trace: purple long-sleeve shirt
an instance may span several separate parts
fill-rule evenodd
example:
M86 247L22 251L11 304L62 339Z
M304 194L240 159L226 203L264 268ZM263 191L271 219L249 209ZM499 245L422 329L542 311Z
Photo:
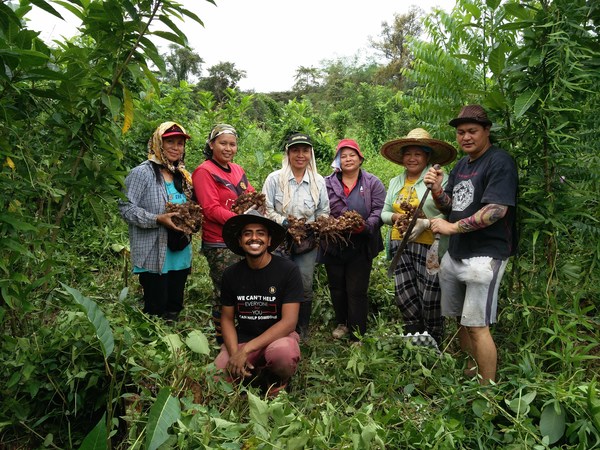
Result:
M381 214L385 200L386 191L384 185L376 176L361 169L361 173L359 181L363 188L363 196L366 208L369 213L365 218L365 228L364 233L369 234L369 243L368 248L370 257L373 258L383 249L383 242L380 231L381 223ZM330 206L330 215L337 217L341 216L345 212L349 210L347 199L342 182L338 177L337 173L333 173L325 178L325 182L329 198Z

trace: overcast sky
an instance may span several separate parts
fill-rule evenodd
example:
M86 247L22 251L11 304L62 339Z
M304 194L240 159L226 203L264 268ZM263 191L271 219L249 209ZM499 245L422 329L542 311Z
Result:
M217 6L203 0L179 0L190 10L197 14L204 23L204 27L193 23L177 24L187 36L191 47L205 60L203 75L207 75L207 68L220 62L233 62L238 70L246 70L246 77L239 84L241 89L265 92L289 90L295 82L294 76L298 67L318 67L322 61L345 57L372 55L376 52L369 45L369 37L379 40L382 22L392 23L394 14L405 14L411 5L416 4L427 13L437 6L448 11L455 5L455 0L305 0L301 2L293 2L286 0L216 0ZM42 32L42 39L59 39L63 35L69 35L75 32L76 23L67 24L34 7L30 28ZM168 42L156 42L166 51ZM70 22L74 22L73 16L66 14Z

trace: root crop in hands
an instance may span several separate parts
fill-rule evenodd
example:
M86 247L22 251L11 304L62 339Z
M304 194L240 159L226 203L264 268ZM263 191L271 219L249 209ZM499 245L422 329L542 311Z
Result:
M358 229L364 225L364 220L358 212L354 211L347 211L337 218L330 216L326 217L322 216L318 217L314 222L308 224L325 244L326 247L330 245L347 245L352 231Z
M265 209L265 195L262 193L254 191L242 193L234 202L231 207L231 211L237 214L242 214L248 210L252 208L257 210L263 214Z
M166 212L168 213L175 212L179 214L172 216L172 220L174 224L184 231L185 234L192 234L198 232L202 225L203 219L202 208L195 202L188 201L188 202L182 204L166 203Z
M400 208L405 212L400 215L393 225L393 227L399 230L401 237L405 234L417 208L409 203L404 201L399 204ZM425 216L421 210L418 218L424 218Z
M293 239L299 245L307 235L308 229L308 225L305 218L298 218L291 216L287 216L288 224L287 232Z

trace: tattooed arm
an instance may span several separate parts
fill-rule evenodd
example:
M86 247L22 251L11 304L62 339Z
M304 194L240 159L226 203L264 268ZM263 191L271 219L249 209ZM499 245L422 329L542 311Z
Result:
M487 204L471 216L462 219L457 222L457 229L458 233L463 233L477 230L488 227L505 216L508 209L508 207L504 205L494 204Z
M455 223L451 223L443 219L437 218L430 219L430 227L433 232L445 235L449 235L474 231L487 227L504 217L508 209L506 205L492 204L487 204L474 214Z
M438 191L432 190L432 196L436 206L438 210L446 215L450 213L452 205L452 198L448 194L447 195L441 187Z

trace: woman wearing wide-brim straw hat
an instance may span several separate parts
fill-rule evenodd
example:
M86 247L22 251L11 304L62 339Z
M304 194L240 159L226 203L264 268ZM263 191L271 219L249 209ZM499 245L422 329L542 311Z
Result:
M437 273L428 273L426 267L427 252L436 239L429 227L429 218L444 217L436 208L430 195L422 208L425 218L418 218L409 239L408 244L402 254L398 264L394 270L396 301L403 317L405 334L428 332L440 345L443 338L444 322L441 312L439 283ZM412 129L405 137L386 142L379 152L387 159L397 164L404 166L405 170L390 181L381 217L385 224L392 225L406 212L401 206L404 201L416 208L427 190L422 178L433 164L446 165L456 159L456 149L451 145L441 140L433 139L427 131L421 128ZM398 228L392 226L388 234L387 243L387 254L390 259L398 249L403 236ZM443 250L445 242L440 242L440 246ZM448 181L445 174L443 185Z

